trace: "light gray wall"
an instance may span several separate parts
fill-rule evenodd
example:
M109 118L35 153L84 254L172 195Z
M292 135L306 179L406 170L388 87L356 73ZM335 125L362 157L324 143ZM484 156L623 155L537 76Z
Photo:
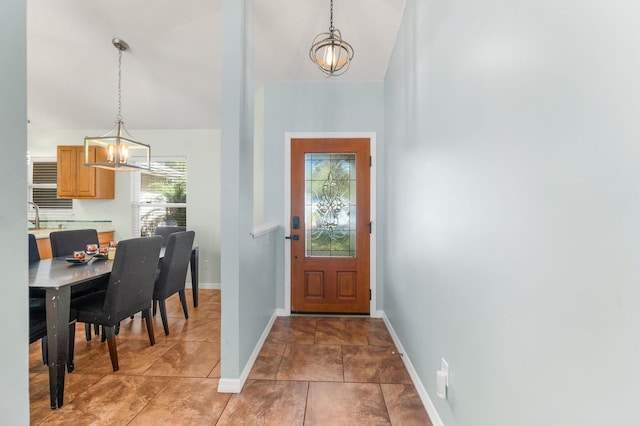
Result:
M129 130L136 140L150 144L152 157L167 157L184 156L187 160L187 227L196 232L195 244L200 247L200 282L204 284L220 284L220 130L207 129L152 130ZM116 175L116 191L114 200L73 200L74 220L112 220L115 230L115 239L120 240L132 237L134 219L131 201L131 173L119 171ZM56 156L56 146L61 145L82 145L85 136L105 133L106 129L77 130L29 129L29 151L32 156Z
M302 84L276 83L266 85L264 98L265 112L264 150L265 166L265 222L269 224L279 224L281 228L277 241L277 273L278 291L276 296L279 309L284 307L284 233L289 231L289 224L284 224L285 164L285 132L376 132L378 162L384 158L384 93L382 83L351 84L347 83L324 83ZM384 172L378 168L377 182L378 194L377 215L378 229L384 225L384 212L381 189L384 178ZM378 281L378 306L382 304L382 283ZM377 243L379 248L384 243L379 237ZM378 261L378 274L382 273Z
M3 240L0 250L0 264L2 272L2 296L0 300L0 312L2 352L0 367L0 402L1 424L24 425L29 424L28 359L28 289L27 240L25 230L25 214L27 178L26 155L27 150L26 79L26 0L6 0L0 3L0 38L4 40L0 70L0 144L2 151L0 158L0 178L2 185L3 206L0 210L0 218Z
M640 270L639 266L640 168L640 89L639 4L622 0L606 2L569 0L555 1L495 0L425 1L409 0L385 86L386 180L385 310L446 425L498 426L557 425L638 425L637 398L640 393ZM442 356L450 363L450 387L447 401L436 398L435 380Z
M227 381L238 383L257 344L276 308L274 296L276 290L275 281L275 234L253 239L250 235L253 228L254 211L253 206L254 133L253 126L254 98L252 70L253 56L253 36L252 32L253 12L253 0L223 0L223 38L222 103L225 107L222 116L222 198L223 202L221 243L222 273L221 384Z

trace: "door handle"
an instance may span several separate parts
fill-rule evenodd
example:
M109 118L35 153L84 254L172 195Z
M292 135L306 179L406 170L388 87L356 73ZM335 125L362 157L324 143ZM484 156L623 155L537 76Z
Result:
M297 241L299 240L299 235L295 234L294 235L286 236L285 239L287 239Z

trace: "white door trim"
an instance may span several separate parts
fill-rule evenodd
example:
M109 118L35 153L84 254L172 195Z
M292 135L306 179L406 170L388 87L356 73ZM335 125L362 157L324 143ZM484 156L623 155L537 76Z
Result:
M291 140L301 138L366 138L370 139L370 154L372 158L372 164L370 170L370 219L373 223L372 232L370 240L370 287L372 294L370 305L370 316L379 316L377 308L376 265L376 231L377 227L376 216L376 136L375 132L287 132L285 136L285 165L284 170L285 174L284 183L284 233L290 236L291 212L291 196L290 192L291 180ZM291 316L291 251L290 240L286 240L285 244L284 263L284 309L281 316Z

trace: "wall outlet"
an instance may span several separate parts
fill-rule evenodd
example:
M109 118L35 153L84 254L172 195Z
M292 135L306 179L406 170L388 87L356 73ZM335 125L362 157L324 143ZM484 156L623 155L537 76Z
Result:
M204 268L207 269L209 268L209 262L208 260L204 260Z

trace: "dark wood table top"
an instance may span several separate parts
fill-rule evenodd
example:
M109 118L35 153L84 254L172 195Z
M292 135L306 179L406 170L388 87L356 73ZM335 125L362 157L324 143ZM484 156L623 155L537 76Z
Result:
M42 289L63 287L63 286L79 284L110 273L113 265L113 261L103 260L96 260L90 263L86 264L75 265L69 262L63 257L59 258L45 259L29 264L29 287Z

